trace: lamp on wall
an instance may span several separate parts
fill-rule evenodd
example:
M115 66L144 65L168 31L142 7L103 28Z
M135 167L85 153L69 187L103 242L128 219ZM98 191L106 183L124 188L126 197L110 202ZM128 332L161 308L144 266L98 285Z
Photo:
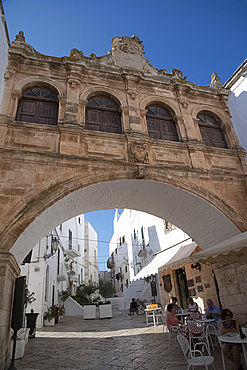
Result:
M53 236L52 235L51 246L53 251L56 252L58 249L59 245L59 241L57 237Z
M198 261L196 264L191 264L191 268L194 269L194 268L200 271L201 271L201 265Z

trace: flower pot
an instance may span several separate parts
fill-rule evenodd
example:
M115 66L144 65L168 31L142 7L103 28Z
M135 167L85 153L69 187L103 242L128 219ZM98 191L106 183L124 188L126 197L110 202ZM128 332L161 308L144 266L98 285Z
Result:
M55 318L53 318L49 321L50 320L45 320L44 318L44 326L49 327L56 325L55 324Z
M96 319L96 305L85 305L84 308L84 319Z
M112 305L110 304L104 304L99 306L100 314L100 319L105 318L112 318Z

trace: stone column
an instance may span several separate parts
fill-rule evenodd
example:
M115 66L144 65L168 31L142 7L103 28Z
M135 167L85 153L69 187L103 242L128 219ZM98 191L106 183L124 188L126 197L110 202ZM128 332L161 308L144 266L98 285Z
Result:
M78 117L78 121L79 125L83 127L84 128L85 128L86 118L86 109L88 102L88 100L86 100L80 99L79 102Z
M146 118L147 110L145 109L140 109L140 121L142 128L142 133L143 133L148 136L148 132Z
M0 255L0 369L4 369L8 367L10 360L10 332L11 316L13 296L14 288L15 278L19 276L20 272L20 268L15 259L13 255L9 253L5 253L1 252Z
M21 97L21 92L17 91L12 91L11 94L11 98L7 115L11 117L12 117L14 120L17 112L17 110L19 100Z
M59 95L58 98L59 102L58 117L58 123L60 123L64 121L65 114L66 102L66 97L62 96Z
M128 107L122 107L121 109L122 113L123 129L123 133L128 133L130 132L129 117L129 111Z

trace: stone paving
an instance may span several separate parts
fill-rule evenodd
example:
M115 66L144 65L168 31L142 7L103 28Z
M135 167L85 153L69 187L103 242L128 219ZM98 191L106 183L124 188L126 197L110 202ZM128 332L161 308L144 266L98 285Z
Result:
M93 320L83 320L80 316L68 317L64 317L58 324L53 327L45 327L37 331L35 339L30 339L26 346L25 353L23 358L15 361L16 370L39 370L43 369L56 370L100 370L117 369L131 370L135 369L146 370L183 370L187 369L186 361L177 342L175 337L172 338L170 348L168 348L168 333L163 333L163 325L146 327L145 316L128 316L127 311L117 311L113 310L113 319ZM223 370L220 351L218 350L213 352L216 370ZM232 369L231 365L226 368Z

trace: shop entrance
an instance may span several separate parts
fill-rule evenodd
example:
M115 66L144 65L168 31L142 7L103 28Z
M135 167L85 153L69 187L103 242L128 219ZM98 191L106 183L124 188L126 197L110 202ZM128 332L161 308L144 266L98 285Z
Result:
M184 267L180 268L175 270L177 286L179 298L179 302L180 302L182 308L185 309L187 308L187 300L189 296L189 292L188 291L186 274L185 269Z

